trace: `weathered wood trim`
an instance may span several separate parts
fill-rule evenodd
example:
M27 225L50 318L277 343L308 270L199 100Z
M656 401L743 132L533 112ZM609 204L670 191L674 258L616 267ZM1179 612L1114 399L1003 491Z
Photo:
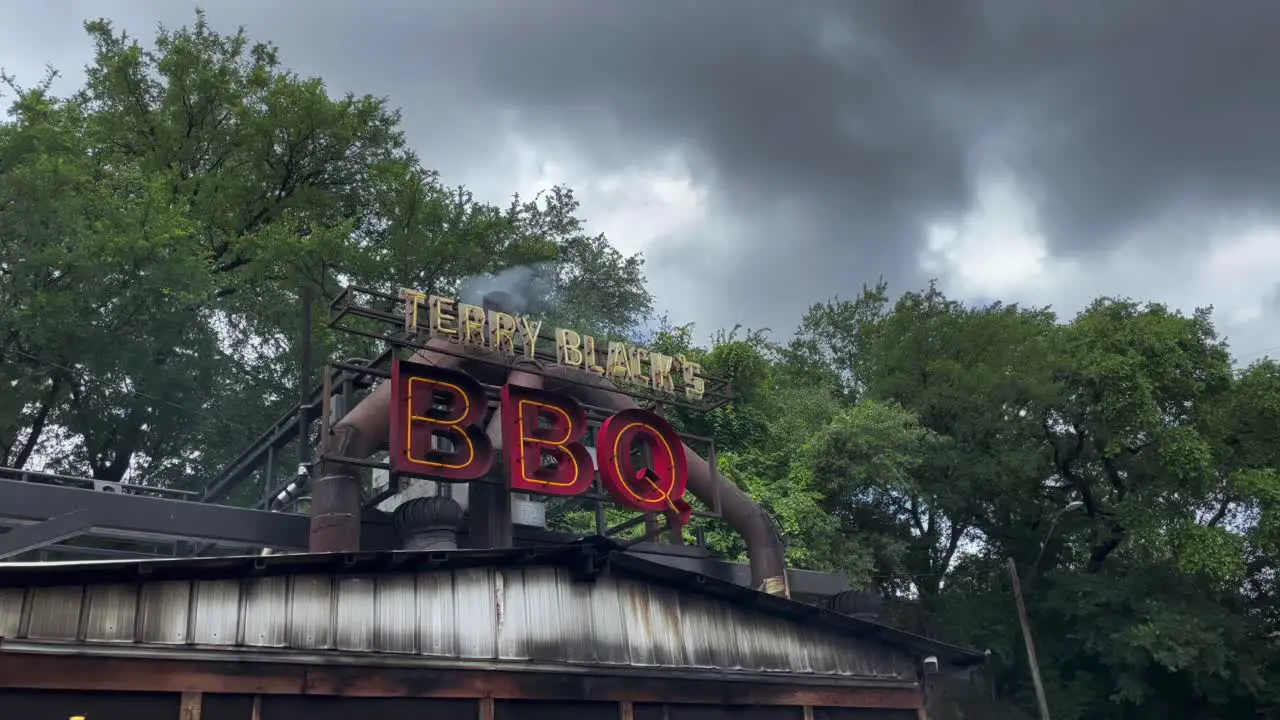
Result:
M853 707L891 709L920 709L923 698L918 688L870 688L762 683L596 674L523 673L495 671L365 667L354 665L299 665L250 662L214 662L0 653L0 688L100 691L312 695L360 697L414 697L558 700Z

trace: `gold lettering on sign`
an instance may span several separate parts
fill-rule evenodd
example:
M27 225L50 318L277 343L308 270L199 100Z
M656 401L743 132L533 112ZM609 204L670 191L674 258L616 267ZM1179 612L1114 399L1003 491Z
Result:
M523 348L525 356L530 359L535 358L537 339L542 327L542 321L531 322L527 316L520 317L520 332L523 342Z
M490 337L489 346L500 351L515 354L514 338L517 332L517 321L515 317L507 313L495 311L490 311L488 318Z
M625 381L629 379L630 371L629 357L625 344L618 342L609 342L606 363L606 375L612 379Z
M457 326L458 318L456 314L456 304L453 299L436 296L432 296L429 300L429 311L430 331L435 334L454 335L458 333Z
M675 389L672 376L673 357L659 353L651 353L650 358L650 369L652 384L655 389L674 393Z
M700 364L682 355L670 355L624 342L608 342L570 328L556 328L547 340L554 339L554 363L605 377L614 382L666 394L682 395L693 402L705 399L706 383ZM486 310L481 306L402 287L399 297L403 302L404 328L411 332L422 332L471 346L494 349L507 355L536 359L544 321L494 310ZM549 360L551 349L547 347L543 360Z
M557 351L557 362L570 367L580 367L584 361L583 352L579 347L582 341L580 335L575 331L562 328L557 328L555 332Z
M591 336L584 336L583 352L585 359L585 369L590 372L599 375L605 375L605 368L597 363L598 357L596 347L595 338Z
M677 357L682 371L684 388L686 396L693 400L699 400L703 397L705 390L705 380L700 375L701 368L699 363L691 362L681 355Z
M486 340L485 334L486 316L484 309L477 305L461 303L457 306L460 320L460 325L463 331L462 336L462 342L466 344L483 347Z
M649 352L642 348L630 348L628 352L629 378L633 383L646 387L650 385L650 378L645 375L643 371L643 364L650 361L651 356Z
M428 297L425 293L418 291L406 289L402 289L400 293L401 298L405 300L404 317L405 315L405 330L410 331L415 331L419 325L419 310L423 301Z

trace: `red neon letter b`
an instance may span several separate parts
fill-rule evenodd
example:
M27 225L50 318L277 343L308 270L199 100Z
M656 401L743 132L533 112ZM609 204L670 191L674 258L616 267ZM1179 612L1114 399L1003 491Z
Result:
M493 457L492 444L480 425L486 413L487 404L483 387L465 373L397 360L393 361L390 453L392 469L403 473L429 476L452 481L474 480L483 477L491 469Z
M587 428L586 415L581 406L570 398L533 389L507 385L503 387L501 403L504 453L512 490L563 496L577 495L590 488L595 467L586 448L581 442Z

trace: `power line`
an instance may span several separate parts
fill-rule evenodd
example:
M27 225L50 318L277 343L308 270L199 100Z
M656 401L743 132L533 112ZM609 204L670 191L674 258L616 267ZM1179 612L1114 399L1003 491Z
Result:
M1274 351L1280 351L1280 345L1276 345L1274 346L1266 347L1246 353L1243 353L1236 355L1236 360L1241 361L1248 359L1252 359L1260 357Z

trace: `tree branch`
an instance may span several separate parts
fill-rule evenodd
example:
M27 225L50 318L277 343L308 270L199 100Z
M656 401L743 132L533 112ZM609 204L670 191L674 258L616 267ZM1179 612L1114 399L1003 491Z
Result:
M1100 509L1087 482L1076 473L1071 465L1080 455L1083 451L1085 440L1084 431L1078 426L1072 426L1076 433L1076 442L1069 458L1062 450L1057 439L1049 426L1049 420L1047 415L1042 422L1042 429L1045 437L1051 448L1056 469L1072 486L1080 495L1085 505L1086 512L1092 517L1100 515Z
M62 386L62 378L55 375L31 423L31 428L29 433L18 453L8 465L17 469L23 469L33 453L46 426L49 415L60 391Z
M1207 521L1206 526L1211 528L1216 526L1224 520L1231 504L1234 499L1229 495L1225 495L1214 515Z

